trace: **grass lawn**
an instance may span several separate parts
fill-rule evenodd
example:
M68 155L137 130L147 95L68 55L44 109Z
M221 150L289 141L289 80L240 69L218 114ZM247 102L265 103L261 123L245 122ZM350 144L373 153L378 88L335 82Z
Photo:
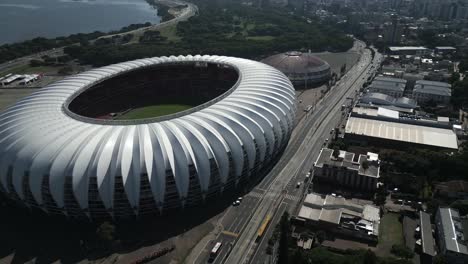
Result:
M394 213L389 213L384 215L381 219L379 229L379 241L376 254L377 252L381 256L389 256L392 245L397 244L404 244L403 231L402 224L399 220L399 215Z
M178 42L181 38L181 37L177 35L177 24L173 24L173 25L166 26L158 30L162 36L166 37L168 42L169 41Z
M272 36L250 36L248 37L247 38L247 39L252 40L266 41L270 41L276 38Z
M60 67L45 66L33 67L32 67L28 64L26 64L0 72L0 76L2 76L10 73L13 74L27 74L40 73L44 73L57 72Z
M157 105L139 108L133 110L123 115L118 117L117 119L124 120L139 119L156 117L175 113L192 108L193 107L189 105L175 104L164 104L162 105Z

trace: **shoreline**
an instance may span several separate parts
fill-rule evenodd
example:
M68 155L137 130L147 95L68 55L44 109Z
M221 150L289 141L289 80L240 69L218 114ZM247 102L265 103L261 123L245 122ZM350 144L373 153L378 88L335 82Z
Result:
M155 6L162 5L169 7L168 11L173 17L172 19L165 21L161 21L160 23L151 25L147 27L143 27L133 30L121 33L117 33L113 34L105 35L98 38L99 39L111 38L115 36L124 36L130 34L134 34L143 33L147 31L154 31L168 26L176 22L184 21L196 14L198 10L197 6L191 3L180 0L152 0L153 4L148 3ZM180 10L174 10L181 6L186 6Z
M153 1L173 7L168 10L168 13L174 7L185 5L186 7L175 14L173 19L163 22L145 27L141 27L136 29L118 33L114 32L106 32L108 33L101 32L103 35L88 39L89 42L102 38L107 38L119 35L120 36L137 33L143 33L149 30L158 30L170 26L179 22L187 20L198 13L198 8L195 4L179 0L155 0ZM65 47L75 45L80 42L74 41L76 42L70 44L53 46L34 53L32 53L21 55L15 58L7 59L0 63L0 72L5 72L30 62L28 61L32 59L37 59L43 56L48 55L62 53ZM51 38L52 39L42 38L49 41L61 39L65 39L81 35L85 38L96 33L78 33L63 37ZM7 47L25 45L33 40L31 40L9 44L0 45L0 49L3 47ZM137 23L132 25L138 25Z
M146 0L130 1L121 3L107 0L93 2L96 0L71 0L65 1L54 0L44 1L44 3L39 3L21 4L28 3L32 0L22 0L17 4L4 4L6 8L2 14L5 27L14 29L5 31L5 35L0 44L0 48L4 46L11 46L29 42L38 38L51 40L67 38L74 35L87 34L98 32L105 34L117 33L123 29L132 25L142 25L148 23L154 24L159 23L161 18L158 14L158 10L154 10L155 6L151 4ZM40 20L56 22L54 24L41 22L35 23L25 19L23 16ZM14 25L32 23L31 27L18 26L17 30ZM10 21L14 22L17 20L21 20L16 23L10 25ZM103 16L102 13L109 13L109 16ZM84 20L82 15L90 17ZM49 27L57 29L48 30ZM15 2L17 0L5 0ZM131 15L122 15L126 13ZM49 19L40 19L49 17Z

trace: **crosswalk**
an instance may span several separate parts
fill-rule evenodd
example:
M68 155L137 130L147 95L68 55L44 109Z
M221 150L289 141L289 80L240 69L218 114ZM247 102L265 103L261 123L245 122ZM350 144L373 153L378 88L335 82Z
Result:
M256 198L260 198L259 199L263 196L263 193L260 193L254 191L250 192L247 196Z
M296 202L300 200L300 197L297 196L293 194L286 194L285 197L285 199L290 199L288 200L296 201Z
M297 196L297 194L286 194L285 196L285 200L286 199L297 202L298 201L300 200L300 196ZM263 195L263 193L260 193L253 191L246 196L260 199Z

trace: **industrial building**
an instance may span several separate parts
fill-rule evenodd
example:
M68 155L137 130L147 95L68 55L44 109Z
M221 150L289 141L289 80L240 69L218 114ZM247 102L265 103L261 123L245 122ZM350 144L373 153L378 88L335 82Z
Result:
M367 88L370 92L386 94L396 98L402 97L406 87L406 80L397 78L385 77L377 76Z
M439 208L436 213L435 220L439 250L439 254L442 254L446 259L448 263L461 264L468 263L468 247L467 243L468 231L468 218L460 216L459 211L451 208Z
M413 99L420 103L426 103L430 101L441 104L445 104L445 105L449 104L451 96L451 85L447 83L441 82L421 80L417 80L415 84L413 89L412 94Z
M380 161L377 154L369 152L365 155L358 155L356 160L356 154L340 150L337 154L333 149L323 148L314 164L314 181L321 181L348 188L364 191L373 191L377 188L377 184L380 176Z
M459 111L459 119L463 130L468 131L468 109L465 108L461 108Z
M284 74L266 64L233 57L189 55L143 59L108 66L81 73L50 85L25 98L0 115L0 191L18 203L50 213L74 218L117 219L149 214L158 214L203 203L252 180L257 180L278 158L287 144L294 125L296 106L295 90ZM153 105L181 100L187 97L199 104L192 108L171 114L141 119L105 119L101 117L133 107Z
M417 147L423 147L439 149L450 149L454 150L458 149L458 144L457 137L451 127L449 122L445 119L434 120L424 119L414 115L404 114L400 114L399 112L383 108L369 108L355 107L347 120L345 131L345 140L359 144L364 145L370 144L379 146L396 148Z
M388 48L389 52L393 55L417 55L421 56L422 55L426 55L430 53L432 51L431 50L425 47L419 46L392 46Z
M442 54L449 54L454 53L458 50L454 47L448 46L439 46L435 47L434 51L437 53Z
M419 211L419 232L420 238L416 242L417 246L421 246L421 259L422 259L421 263L432 263L432 259L437 253L436 245L434 237L434 230L431 223L431 218L429 214L423 211Z
M379 234L380 210L378 207L368 204L363 205L336 195L327 195L324 197L314 193L309 193L305 198L297 216L298 221L303 221L305 225L312 225L321 230L326 229L330 231L356 237L362 239L376 239Z
M271 66L283 72L291 81L295 87L299 89L306 88L312 88L327 82L331 76L331 69L328 63L310 53L304 53L296 51L289 52L278 54L265 58L262 62Z
M411 112L418 107L417 102L412 99L405 97L396 98L386 94L380 93L375 93L371 92L366 94L359 99L359 103L362 104L381 106L394 110L402 111L407 112Z

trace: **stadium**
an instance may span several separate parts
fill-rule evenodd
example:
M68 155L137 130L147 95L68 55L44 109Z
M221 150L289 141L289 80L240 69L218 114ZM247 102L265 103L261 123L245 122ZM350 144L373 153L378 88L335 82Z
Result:
M23 99L0 114L0 192L28 207L41 209L50 214L79 218L123 218L149 214L157 215L169 211L202 204L246 183L257 180L273 165L287 144L294 125L296 98L291 82L279 71L265 64L233 57L188 55L142 59L99 68L70 77L50 85Z
M317 87L328 81L331 76L331 68L328 63L310 53L304 53L296 51L292 51L284 53L278 54L266 58L261 62L276 68L286 75L297 89L304 89Z

